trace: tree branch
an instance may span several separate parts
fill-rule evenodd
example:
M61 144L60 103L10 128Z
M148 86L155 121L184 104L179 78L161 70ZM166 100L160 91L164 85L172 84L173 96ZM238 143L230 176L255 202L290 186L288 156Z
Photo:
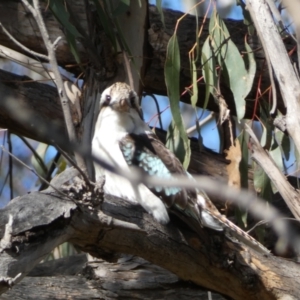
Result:
M300 106L299 102L300 96L300 83L298 78L292 65L285 46L279 33L267 1L263 0L246 0L247 7L255 24L256 30L258 31L262 41L264 50L270 58L271 63L278 82L283 99L287 108L286 123L288 132L295 144L299 153L300 151L300 121L298 117L300 113Z
M250 142L251 146L252 159L258 163L263 169L274 184L293 214L296 219L300 220L300 204L298 200L299 198L299 190L294 188L287 180L283 173L279 170L275 163L268 153L260 144L251 128L246 124L246 129L249 134L251 138Z
M45 45L47 49L49 62L52 67L55 78L55 83L57 87L58 93L60 99L65 122L68 134L69 140L72 142L76 142L77 138L72 120L71 109L70 111L69 103L61 75L59 71L56 57L55 50L56 45L52 43L40 11L40 5L38 0L33 0L33 6L26 0L22 0L22 1L30 11L34 17L35 21L36 21L38 26ZM76 151L75 154L75 158L80 168L86 169L84 160L80 156Z
M114 259L116 253L127 253L139 256L174 273L182 279L221 293L236 299L279 299L284 295L291 295L297 298L297 292L294 286L299 286L299 269L297 264L283 259L259 254L252 250L248 250L241 244L228 240L223 234L208 229L204 229L196 235L188 229L177 219L172 217L172 222L166 226L156 223L151 216L144 212L140 206L131 204L121 199L105 195L103 203L99 203L95 206L92 202L81 205L68 201L50 189L42 193L36 192L17 198L10 202L6 208L0 210L0 230L8 223L9 215L13 215L11 247L6 246L5 250L0 254L0 278L14 277L21 274L17 281L21 280L45 255L62 242L69 241L96 257L102 257L106 259ZM122 224L132 223L143 229L143 232L124 226L114 226L108 222L111 218L122 221ZM99 204L102 212L109 218L99 218ZM62 175L61 183L72 177ZM9 285L2 286L2 292L8 289ZM0 231L0 237L4 237L4 232ZM74 172L70 168L67 172ZM74 199L83 193L79 193Z
M85 253L46 262L38 265L29 273L29 277L24 278L21 284L16 286L5 294L1 295L1 300L23 300L18 296L27 294L27 300L48 300L57 297L57 290L59 290L59 297L63 298L87 300L94 299L113 300L118 294L118 299L124 300L133 297L136 299L162 299L175 300L198 299L207 299L209 292L202 290L196 285L190 282L185 282L181 280L175 275L138 257L126 255L121 256L117 262L110 263L98 258L92 261L87 261ZM212 293L212 300L225 300L219 294Z

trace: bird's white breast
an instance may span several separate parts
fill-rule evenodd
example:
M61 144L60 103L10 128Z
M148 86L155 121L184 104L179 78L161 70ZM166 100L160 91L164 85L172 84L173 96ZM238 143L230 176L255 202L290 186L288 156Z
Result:
M95 132L92 144L92 155L114 165L116 163L118 167L129 170L129 167L124 158L119 146L119 141L129 133L131 133L145 129L145 124L143 123L137 128L136 122L139 121L135 117L128 113L122 113L114 111L109 107L102 109L99 115L95 128ZM136 195L130 182L126 179L105 170L98 165L95 165L95 169L96 181L100 179L101 176L105 175L105 180L104 191L109 194L110 194L136 202Z

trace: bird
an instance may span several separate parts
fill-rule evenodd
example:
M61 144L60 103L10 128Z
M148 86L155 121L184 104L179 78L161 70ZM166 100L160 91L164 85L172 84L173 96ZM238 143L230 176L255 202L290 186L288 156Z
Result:
M148 175L171 180L176 175L182 175L194 181L190 174L186 171L177 157L159 139L156 135L144 121L139 103L139 98L137 94L130 86L123 82L116 82L102 92L99 105L100 109L96 122L92 142L92 155L96 158L115 164L119 167L129 171L135 166ZM259 252L266 254L269 250L221 214L203 190L172 187L154 187L141 184L133 186L128 179L112 173L94 162L96 182L105 176L104 192L121 198L134 203L138 203L157 221L162 224L166 224L170 221L169 212L173 213L183 220L192 230L197 231L204 227L219 231L224 231L229 235L242 242Z

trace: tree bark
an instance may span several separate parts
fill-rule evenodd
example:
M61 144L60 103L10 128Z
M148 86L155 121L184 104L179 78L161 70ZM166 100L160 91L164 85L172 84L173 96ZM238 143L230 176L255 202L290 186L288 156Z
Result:
M109 263L99 258L88 262L85 254L80 254L69 257L54 260L37 265L22 282L1 296L1 300L23 300L25 294L27 300L32 300L39 299L44 300L57 298L64 299L78 299L87 300L100 298L105 300L116 299L116 295L120 299L159 299L177 300L196 299L207 299L209 293L201 289L193 283L180 280L177 276L160 267L154 265L140 258L133 256L125 255L119 258L117 262L113 263ZM224 300L224 298L216 293L212 293L213 300Z
M190 281L195 284L228 296L234 299L281 299L285 296L289 296L293 299L297 299L299 282L299 268L297 264L271 255L263 255L245 247L241 244L227 239L222 233L204 229L196 235L175 218L166 226L156 223L151 216L145 213L142 208L117 198L106 195L103 201L93 199L89 202L82 200L85 190L80 190L74 196L77 201L73 202L50 189L42 193L36 192L15 199L5 208L0 212L1 244L0 263L1 292L5 292L14 283L19 282L37 263L59 243L68 241L95 257L99 257L115 261L118 253L133 254L170 271L185 281ZM77 172L70 168L66 173L61 174L55 181L54 186L57 188ZM11 217L13 222L8 222Z

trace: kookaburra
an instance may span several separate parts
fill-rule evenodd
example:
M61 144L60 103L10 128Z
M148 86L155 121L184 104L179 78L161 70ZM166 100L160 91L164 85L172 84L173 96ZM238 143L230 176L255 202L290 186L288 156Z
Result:
M128 170L133 166L140 168L148 175L171 179L176 174L185 175L193 180L173 153L168 150L142 119L138 95L127 84L118 82L103 91L100 101L100 112L95 127L94 136L92 142L92 152L94 156ZM104 169L99 165L95 163L96 182L105 174L104 192L139 204L160 223L165 224L169 221L168 211L173 212L187 223L194 231L201 227L206 227L220 231L224 230L258 251L265 253L269 251L254 239L221 215L203 191L193 190L186 190L182 188L176 188L148 187L142 184L135 187L125 178L114 174Z

